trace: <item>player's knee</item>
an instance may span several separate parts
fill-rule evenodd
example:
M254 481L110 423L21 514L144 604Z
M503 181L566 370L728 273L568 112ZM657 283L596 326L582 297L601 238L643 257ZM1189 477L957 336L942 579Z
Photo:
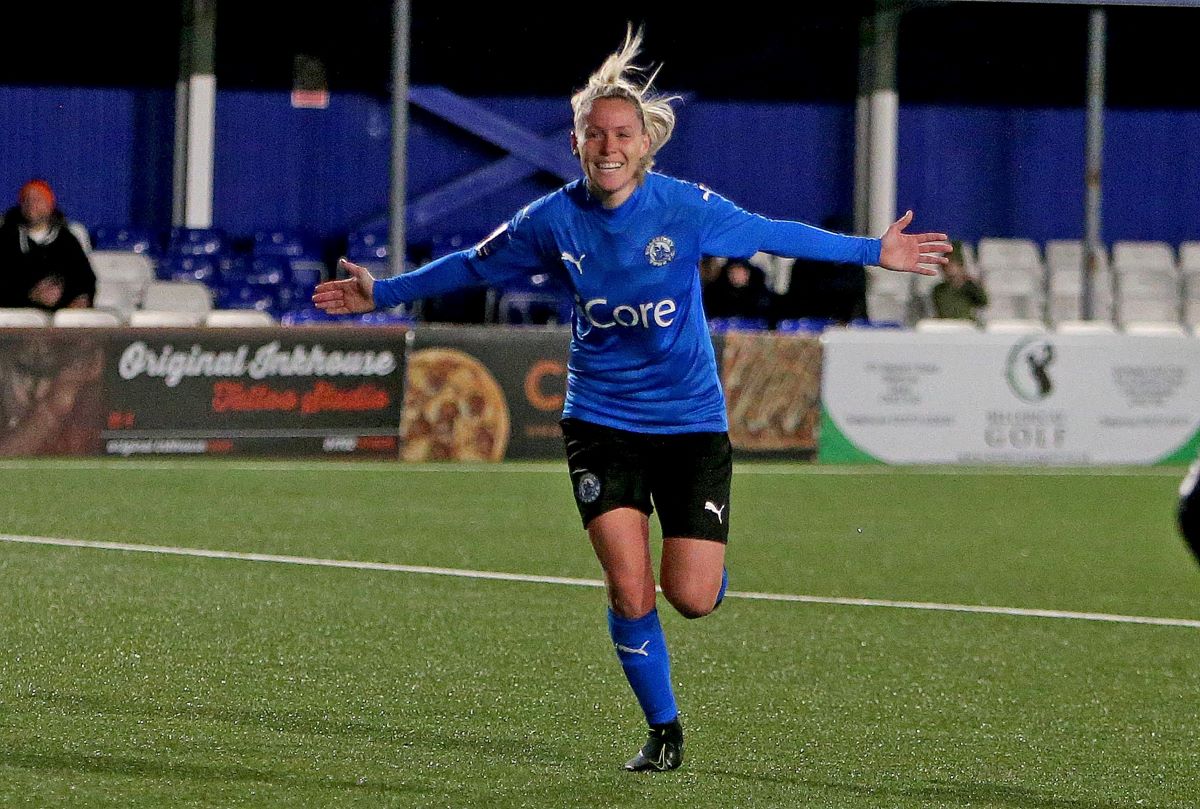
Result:
M609 587L609 598L610 606L614 613L627 620L636 620L650 613L655 607L655 592L652 586L648 589L639 586L626 587Z
M690 619L701 618L711 613L715 607L716 598L715 594L708 593L692 588L681 590L664 590L664 594L677 612L684 617Z

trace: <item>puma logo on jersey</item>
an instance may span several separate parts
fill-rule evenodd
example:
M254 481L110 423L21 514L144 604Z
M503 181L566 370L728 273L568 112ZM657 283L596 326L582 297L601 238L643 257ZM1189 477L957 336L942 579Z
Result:
M648 657L649 653L646 649L651 640L647 640L638 648L634 648L623 645L619 643L614 644L616 648L619 652L623 652L627 654L635 654Z
M723 505L718 508L712 501L706 501L704 508L706 511L710 511L716 515L718 522L723 524L723 512L727 506L727 504Z
M582 277L583 272L582 265L582 261L586 256L586 254L581 254L578 259L565 251L561 253L561 260L574 265Z

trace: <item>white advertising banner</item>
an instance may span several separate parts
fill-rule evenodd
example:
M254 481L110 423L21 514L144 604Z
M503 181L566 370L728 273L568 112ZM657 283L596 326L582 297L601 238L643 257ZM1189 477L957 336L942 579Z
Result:
M1068 465L1148 464L1189 460L1194 456L1200 417L1200 338L1034 334L1006 335L980 333L950 334L837 330L823 336L822 424L819 457L824 462L849 462Z

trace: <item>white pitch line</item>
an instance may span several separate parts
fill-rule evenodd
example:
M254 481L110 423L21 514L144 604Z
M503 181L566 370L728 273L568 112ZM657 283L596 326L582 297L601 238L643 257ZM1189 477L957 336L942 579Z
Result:
M605 582L594 579L535 575L349 560L340 560L257 553L56 538L0 534L0 541L17 544L28 544L262 562L297 565L446 576L451 577L602 588ZM736 591L728 591L727 597L751 600L845 606L874 607L945 612L979 613L995 615L1195 628L1200 630L1200 620L1025 608L959 604Z

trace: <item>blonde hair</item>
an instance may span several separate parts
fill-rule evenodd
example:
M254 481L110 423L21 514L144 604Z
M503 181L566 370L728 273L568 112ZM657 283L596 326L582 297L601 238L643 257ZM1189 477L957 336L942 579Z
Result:
M641 27L634 33L631 23L627 28L625 41L620 50L609 55L597 71L590 76L585 87L574 94L571 99L575 136L582 141L587 118L595 101L602 98L619 98L629 101L637 110L650 141L650 146L639 167L639 177L653 167L655 154L672 136L676 118L671 103L682 97L653 94L651 89L661 65L642 81L638 80L645 75L645 69L632 63L640 52L643 36Z

